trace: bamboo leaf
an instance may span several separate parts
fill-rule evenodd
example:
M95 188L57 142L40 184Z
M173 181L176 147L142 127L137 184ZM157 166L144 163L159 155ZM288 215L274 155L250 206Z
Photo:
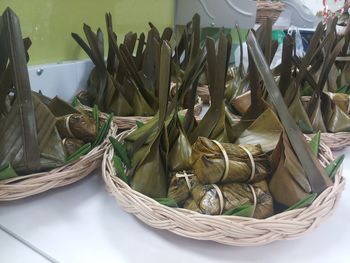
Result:
M113 160L114 166L117 172L118 177L124 181L124 182L128 184L129 182L129 178L125 173L125 169L124 169L122 160L117 156L113 156Z
M155 198L153 199L163 205L170 207L177 208L178 206L175 200L170 198Z
M326 172L332 180L334 178L338 170L342 164L345 158L345 156L344 154L338 157L325 168Z
M317 155L318 157L319 151L319 147L320 143L321 133L319 132L315 134L315 135L309 143L310 146L312 151L316 157Z
M255 207L256 206L250 205L242 205L244 206L237 207L227 211L222 215L235 216L248 217L252 217L254 213Z
M11 165L12 164L6 164L0 167L0 180L3 180L13 178L18 176L16 172Z
M311 193L311 194L307 196L307 197L293 205L286 210L286 211L295 210L293 209L298 209L302 208L307 207L312 204L315 199L316 199L317 195L316 193Z
M110 136L109 139L114 148L116 152L116 155L121 158L121 159L126 166L127 168L131 168L131 162L129 158L126 150L123 144L121 143L116 139Z
M78 159L82 156L88 153L92 148L91 143L88 143L84 145L77 150L77 151L67 158L66 163L69 163L74 161Z

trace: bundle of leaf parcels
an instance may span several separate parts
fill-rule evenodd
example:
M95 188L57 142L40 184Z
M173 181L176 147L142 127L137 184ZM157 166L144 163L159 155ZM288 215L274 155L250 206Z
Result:
M107 62L104 61L104 37L100 28L95 34L87 24L83 27L87 43L77 34L72 32L72 36L88 55L96 67L91 71L88 83L87 92L81 92L78 97L80 101L90 107L95 104L104 112L112 112L117 116L154 116L159 109L160 91L159 92L160 67L159 60L162 42L172 40L173 32L171 28L165 28L161 35L158 30L153 24L149 22L150 30L146 33L139 34L130 32L125 35L123 42L118 45L117 36L113 30L111 14L106 14L106 24L108 39L108 47ZM197 14L186 28L171 55L171 59L166 63L178 65L178 70L172 69L172 83L167 84L168 90L175 86L175 82L181 87L182 93L178 106L181 109L187 109L191 95L186 87L190 85L201 66L197 54L200 50L198 41L199 35L199 17ZM169 95L169 101L173 97ZM177 92L173 90L172 95Z
M50 99L39 93L32 92L30 86L27 65L29 58L27 51L32 43L29 39L22 39L19 21L14 12L8 8L0 18L0 45L2 46L0 60L1 67L0 72L0 117L2 124L0 128L0 179L6 179L16 176L45 171L62 166L69 162L77 159L91 150L92 144L84 145L86 141L93 142L93 146L101 143L108 131L107 126L97 137L97 129L96 122L84 113L80 113L65 102L58 98ZM63 144L62 139L70 139ZM67 136L67 130L73 136ZM68 115L69 120L63 116Z
M316 29L304 58L300 58L293 54L294 46L294 39L290 36L285 36L283 49L282 62L280 67L279 88L292 115L298 125L304 133L327 132L343 132L350 131L350 119L348 113L349 100L347 95L336 93L339 85L346 85L344 75L346 68L344 64L336 62L336 57L345 53L349 44L349 38L339 37L336 31L336 19L330 19L326 27L320 23ZM301 99L301 95L310 94L310 100Z

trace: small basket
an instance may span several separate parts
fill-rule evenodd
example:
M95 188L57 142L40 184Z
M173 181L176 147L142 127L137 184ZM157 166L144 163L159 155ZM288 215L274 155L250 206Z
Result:
M212 216L200 214L192 211L180 208L172 208L162 205L156 201L132 189L123 181L117 177L113 164L112 158L114 154L113 146L109 146L104 156L102 164L102 175L106 185L107 191L113 195L126 212L133 214L143 222L155 228L167 230L181 236L199 240L209 240L228 245L239 246L255 246L267 244L277 240L294 239L315 228L334 211L345 185L345 180L342 176L342 169L339 170L335 178L334 185L328 188L322 193L317 198L309 207L280 213L266 219L260 219L232 216ZM334 160L331 150L325 145L321 143L320 148L320 161L323 166ZM120 141L125 136L124 132L117 137Z
M0 180L0 202L6 201L10 201L24 198L44 192L54 188L65 186L77 182L90 174L101 165L103 155L108 145L108 136L116 136L118 128L112 121L109 132L105 141L100 145L91 150L89 153L81 157L77 160L69 164L49 171L17 177L5 180Z
M285 6L284 4L279 2L263 1L257 1L257 6L256 23L258 24L262 24L269 18L271 19L273 23L278 19L280 15L284 10Z

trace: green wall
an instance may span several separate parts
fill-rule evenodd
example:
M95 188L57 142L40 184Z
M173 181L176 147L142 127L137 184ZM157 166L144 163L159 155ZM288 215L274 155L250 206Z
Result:
M91 26L94 31L100 26L105 33L105 24L104 15L107 11L112 13L114 29L118 35L123 35L129 31L142 32L148 30L148 22L151 21L161 30L167 26L172 26L174 21L174 0L0 0L0 12L2 13L7 6L11 7L19 17L21 22L22 34L31 38L33 44L30 50L30 64L39 64L60 62L68 60L74 60L87 58L84 53L71 37L69 33L74 32L83 35L82 28L84 22Z

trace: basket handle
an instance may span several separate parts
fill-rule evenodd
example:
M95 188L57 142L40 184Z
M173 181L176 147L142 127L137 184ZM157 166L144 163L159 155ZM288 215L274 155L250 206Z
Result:
M37 171L40 167L40 152L38 143L36 123L35 114L27 67L27 61L26 54L21 32L19 20L15 13L8 7L3 14L0 22L1 38L0 42L5 42L6 49L2 52L5 52L5 57L9 57L9 66L11 71L13 84L16 91L16 98L21 118L22 135L24 151L23 156L27 169L31 171Z

